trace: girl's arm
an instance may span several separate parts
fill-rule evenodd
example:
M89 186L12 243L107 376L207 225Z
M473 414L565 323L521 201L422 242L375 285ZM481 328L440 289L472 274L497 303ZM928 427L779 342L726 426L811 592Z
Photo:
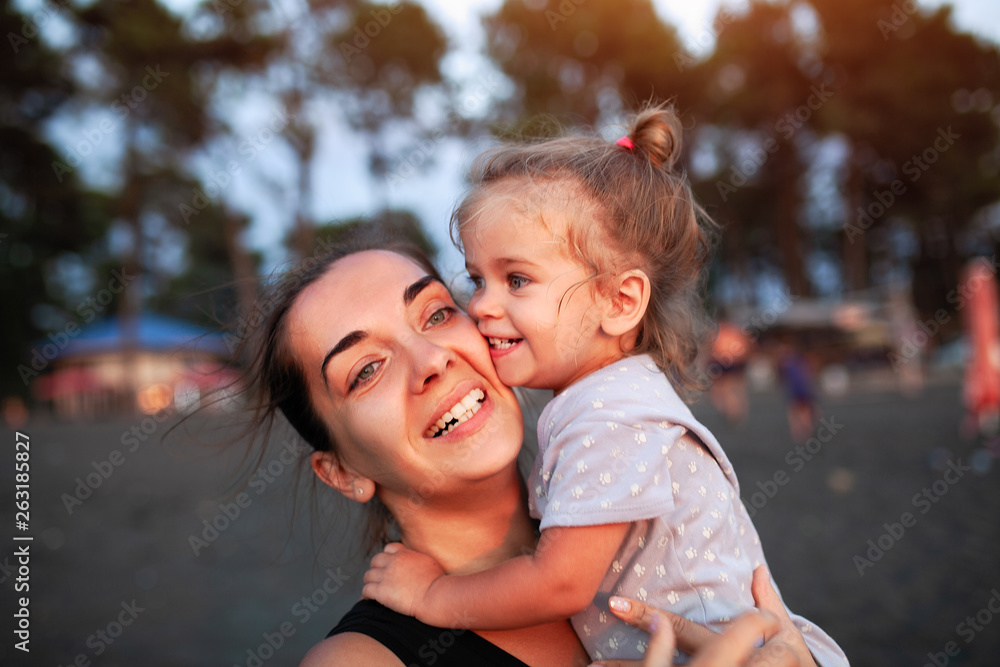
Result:
M459 627L480 630L504 630L524 627L565 619L583 610L592 601L631 524L620 523L581 527L553 527L543 531L534 554L513 558L485 571L466 575L445 575L434 560L397 543L388 545L384 551L374 557L364 579L363 596L436 627Z

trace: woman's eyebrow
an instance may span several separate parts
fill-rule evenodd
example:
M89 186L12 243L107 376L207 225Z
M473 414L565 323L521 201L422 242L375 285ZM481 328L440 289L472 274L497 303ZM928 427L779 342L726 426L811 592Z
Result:
M409 306L426 287L433 283L443 284L436 276L426 275L407 287L404 292L403 297L403 301L405 305Z
M356 330L349 333L340 340L326 355L321 366L321 376L325 384L328 388L328 382L325 370L330 360L336 355L346 350L367 338L368 334L364 331Z

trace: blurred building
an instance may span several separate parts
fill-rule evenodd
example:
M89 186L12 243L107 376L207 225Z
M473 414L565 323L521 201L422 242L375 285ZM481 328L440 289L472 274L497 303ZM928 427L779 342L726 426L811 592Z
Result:
M199 407L208 396L231 386L236 377L234 371L225 367L230 354L221 335L185 321L146 312L135 320L126 320L116 317L96 321L80 330L58 353L52 361L49 372L33 380L32 391L37 407L49 410L60 418L83 419L139 412L153 414L163 410L189 412Z

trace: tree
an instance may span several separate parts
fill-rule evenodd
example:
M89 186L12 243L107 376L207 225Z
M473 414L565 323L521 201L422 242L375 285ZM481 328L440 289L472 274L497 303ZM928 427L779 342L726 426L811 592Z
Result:
M714 134L721 137L718 163L723 169L711 178L714 188L698 187L704 205L717 212L718 220L727 225L727 235L755 241L750 246L729 242L730 260L746 264L745 252L766 256L769 247L777 247L777 255L771 258L780 269L791 294L801 296L812 292L802 259L811 251L801 227L804 164L803 149L811 142L810 118L830 98L824 81L810 78L801 67L806 55L804 39L796 34L788 5L753 2L745 14L730 19L718 36L716 47L710 58L696 68L695 75L703 84L696 107L703 129L710 126ZM758 190L751 194L740 190Z
M439 65L448 47L442 31L419 5L407 1L391 5L337 0L312 0L301 15L282 15L266 4L246 9L248 24L280 41L280 48L272 54L262 75L251 82L257 89L281 101L289 120L281 135L295 157L297 174L290 246L304 257L312 250L315 223L311 209L313 169L318 138L337 121L342 121L350 128L365 135L372 174L383 181L392 156L405 151L407 142L441 129L422 127L414 112L418 97L445 83ZM394 134L393 144L382 140L383 133L401 123L407 132Z
M58 179L51 165L61 159L43 137L43 127L77 92L75 84L64 74L59 55L37 38L38 25L4 1L0 5L0 29L14 52L13 65L0 68L0 230L0 278L6 311L3 348L0 355L5 367L19 372L5 374L0 383L0 394L26 396L29 383L52 362L46 345L57 345L46 335L50 333L59 341L68 340L64 326L80 319L75 310L83 296L74 288L109 270L111 260L98 244L107 230L111 202L107 197L87 190L73 172Z
M581 4L551 0L529 4L521 0L507 0L496 12L484 20L488 54L514 85L515 95L497 109L496 118L501 133L545 135L557 129L551 122L590 125L618 118L622 109L634 109L650 98L662 100L677 99L682 107L691 104L692 83L687 71L692 58L681 45L673 28L658 18L649 0L595 1Z
M862 0L832 2L815 0L813 4L823 29L816 48L837 94L817 115L822 131L841 134L849 148L844 183L845 217L843 237L845 277L850 289L868 285L869 241L891 217L911 219L923 247L917 280L929 279L940 286L938 296L921 299L930 310L942 306L946 290L957 283L958 258L955 240L979 209L1000 197L994 154L998 146L998 130L988 113L993 106L988 100L1000 99L1000 56L995 45L986 44L969 34L956 32L950 20L951 8L946 6L930 12L908 3Z

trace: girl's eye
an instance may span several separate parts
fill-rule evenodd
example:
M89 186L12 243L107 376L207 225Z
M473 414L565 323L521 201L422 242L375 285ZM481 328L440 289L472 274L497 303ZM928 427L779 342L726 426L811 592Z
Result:
M382 363L381 361L375 361L365 365L357 374L351 384L349 389L352 390L367 383L375 374Z
M454 309L450 307L445 307L439 309L432 314L428 320L428 325L433 326L438 326L447 322L454 311Z
M484 283L482 278L478 276L469 275L468 278L469 281L472 285L475 290L483 289Z
M529 284L530 280L523 276L515 275L511 275L508 279L508 283L510 288L515 290L523 287Z

